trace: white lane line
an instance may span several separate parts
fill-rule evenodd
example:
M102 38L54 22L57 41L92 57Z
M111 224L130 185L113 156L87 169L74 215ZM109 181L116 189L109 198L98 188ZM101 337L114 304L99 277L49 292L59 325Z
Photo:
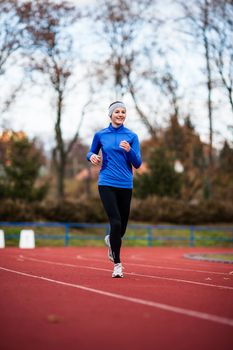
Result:
M220 289L233 290L233 287L227 286L218 285L207 283L193 281L180 279L171 278L167 277L163 277L151 275L142 274L131 272L130 273L124 272L125 275L141 277L146 278L156 279L169 280L169 281L183 283L192 284L210 287L218 288ZM92 270L105 271L109 272L113 270L102 268L92 267L84 265L76 265L64 263L38 259L35 258L25 257L21 255L25 260L29 260L33 261L55 265L78 268L84 268Z
M224 275L229 277L229 274L233 274L233 271L225 272L220 272L204 270L200 270L185 268L171 267L158 265L146 264L136 263L132 263L126 262L125 265L136 266L146 267L151 268L167 270L194 272L201 273L209 274ZM97 258L92 258L94 257L88 258L81 255L77 255L76 257L72 257L75 259L88 261L99 262L106 262L106 258L102 258L102 255ZM67 255L60 255L58 256L63 257L67 258Z
M211 274L227 275L228 277L229 273L222 272L218 272L205 270L197 270L184 268L170 267L157 265L147 264L135 263L131 263L127 262L126 264L128 265L145 267L163 269L173 270L184 271L195 272ZM78 255L75 257L79 260L98 261L106 261L106 259L99 259L87 258L80 255Z
M136 266L146 267L160 269L175 270L179 271L192 272L202 273L209 274L226 275L227 275L228 277L229 273L218 272L202 270L198 270L183 268L168 267L164 267L159 265L153 265L143 264L131 263L127 263L127 265L131 265Z
M187 266L187 267L191 265L192 267L193 265L194 264L190 264L190 261L182 256L182 253L181 254L181 255L169 258L165 257L162 257L163 262L168 263L174 262L174 257L175 259L179 258L179 262L177 263ZM150 261L147 259L138 257L137 255L132 255L129 257L133 260L136 260L140 262L142 262L149 263L147 262L153 263L157 260L159 261L162 259L155 257L155 260L151 261ZM210 262L206 261L206 262L204 265L203 261L196 260L196 265L201 268L205 268L210 266L213 265L214 262ZM221 267L222 268L227 267L227 264L223 264ZM218 262L219 265L217 266L220 267L220 265ZM232 253L231 250L230 253Z
M81 285L70 283L65 282L31 274L6 268L0 266L1 270L16 274L23 276L41 280L48 282L79 289L101 295L130 302L168 311L175 313L181 314L187 316L193 317L213 322L230 326L233 326L233 319L223 317L211 314L200 312L194 310L186 309L170 305L156 302L142 299L138 298L130 297L120 294L108 292L106 291L88 287Z
M169 267L157 265L144 264L136 263L131 263L127 262L126 265L135 266L145 267L152 268L167 270L174 270L181 271L194 272L210 274L223 275L229 276L229 273L221 272L217 272L205 270L198 270L183 268ZM99 259L87 258L80 255L78 255L75 257L79 260L95 261L98 262L101 260L102 261L106 261L106 259Z

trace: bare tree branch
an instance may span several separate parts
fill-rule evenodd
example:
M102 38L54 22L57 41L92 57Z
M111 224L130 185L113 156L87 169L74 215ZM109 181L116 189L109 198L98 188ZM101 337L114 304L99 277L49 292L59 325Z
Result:
M80 14L76 7L65 1L59 3L54 0L36 0L34 1L28 1L22 7L19 12L21 21L26 24L29 45L28 49L31 55L30 65L35 71L39 71L49 81L54 93L56 101L56 119L54 127L56 144L53 150L53 158L56 171L57 185L57 199L61 201L64 197L64 178L67 159L73 145L77 140L84 116L84 109L81 118L79 129L75 133L67 150L63 134L62 123L66 98L70 92L69 83L74 73L75 63L72 38L68 30L75 21L80 18Z

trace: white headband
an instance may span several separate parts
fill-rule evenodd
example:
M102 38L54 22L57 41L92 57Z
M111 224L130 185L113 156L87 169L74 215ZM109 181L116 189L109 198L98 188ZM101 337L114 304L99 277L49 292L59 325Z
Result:
M126 109L126 107L124 103L119 101L115 102L109 106L108 113L108 115L110 118L113 112L116 108L122 108Z

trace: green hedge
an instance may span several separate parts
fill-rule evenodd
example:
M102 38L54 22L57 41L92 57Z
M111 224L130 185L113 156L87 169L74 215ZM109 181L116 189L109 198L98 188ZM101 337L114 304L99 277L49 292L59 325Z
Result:
M196 204L188 203L181 200L177 200L169 198L159 198L154 196L146 199L137 199L133 198L131 207L130 220L137 222L158 223L190 224L233 223L233 203L229 202L210 201L206 201ZM71 202L66 201L59 203L52 202L32 203L28 204L23 202L10 200L1 201L0 212L0 221L46 221L69 222L85 222L89 223L96 222L106 222L107 218L102 205L98 197L82 198Z
M181 200L177 200L169 198L148 197L147 199L139 200L134 199L131 209L131 220L144 221L151 223L156 223L161 222L165 223L186 224L229 223L233 223L233 203L210 201L205 201L194 204Z
M0 221L10 221L14 222L21 221L45 221L68 222L106 222L107 219L103 210L101 202L98 198L92 198L90 199L84 199L73 202L64 201L59 203L53 202L32 203L28 204L20 201L6 200L1 202L0 211Z

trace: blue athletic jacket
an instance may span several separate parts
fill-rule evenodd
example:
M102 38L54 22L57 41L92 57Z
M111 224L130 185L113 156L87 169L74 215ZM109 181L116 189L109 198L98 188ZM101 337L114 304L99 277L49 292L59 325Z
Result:
M133 188L133 176L132 167L139 168L142 162L141 160L139 140L137 135L123 125L117 128L113 127L111 123L110 123L109 127L101 130L94 135L93 141L90 150L87 155L87 160L90 160L91 154L98 154L101 148L102 152L102 166L100 171L98 184L100 185L124 188ZM131 150L127 152L119 146L121 141L126 141L131 145Z

